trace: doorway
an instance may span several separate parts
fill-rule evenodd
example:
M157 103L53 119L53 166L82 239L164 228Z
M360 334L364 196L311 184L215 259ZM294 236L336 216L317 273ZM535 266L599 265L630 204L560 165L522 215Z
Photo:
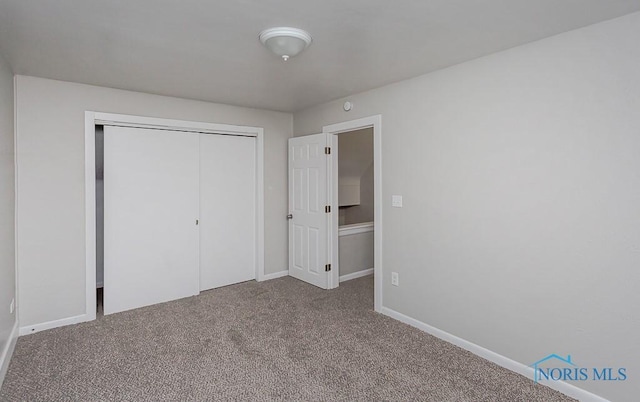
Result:
M289 221L289 275L324 289L338 288L340 281L340 216L346 223L348 213L345 208L344 213L340 212L340 201L339 158L340 150L339 137L354 132L362 132L373 136L373 167L369 162L358 175L358 180L343 181L343 197L351 191L353 195L358 194L360 183L370 167L373 171L373 198L373 224L370 223L370 214L365 225L373 228L374 311L382 311L382 197L381 174L381 116L377 115L356 120L325 126L322 133L289 138L289 213L287 217ZM353 275L365 275L371 273L371 268L354 270ZM361 227L351 231L371 231ZM355 206L354 200L342 202L351 203L351 207Z
M373 127L337 134L338 148L338 249L339 261L338 265L339 283L374 274L374 171L373 148Z
M103 135L96 135L96 192L97 286L104 284L103 291L97 293L99 315L101 294L105 315L195 295L201 291L255 279L255 198L255 137L202 133L187 133L178 131L108 125L103 128Z
M118 283L128 285L132 282L113 280L119 271L115 269L106 269L108 254L110 263L125 254L113 251L123 247L110 247L111 255L107 251L107 243L113 245L130 235L118 222L140 225L143 229L164 222L162 228L135 238L158 249L159 233L171 238L162 249L162 253L144 253L145 257L159 255L168 267L181 267L181 272L174 270L157 271L163 265L152 261L150 265L157 269L132 277L137 280L135 296L139 299L143 296L150 300L132 304L133 308L177 297L172 293L187 275L189 294L196 294L202 290L246 279L264 280L263 128L142 117L92 112L85 112L85 119L86 291L86 314L77 317L79 322L95 319L98 302L104 293L105 311L108 293L118 292ZM218 236L224 228L224 241L239 237L248 270L242 270L242 278L237 279L238 269L226 276L201 277L200 273L221 267L231 268L225 261L225 255L210 244L222 243L212 239L211 233ZM228 203L235 207L244 202L251 207L242 209L242 227L235 218L233 225L218 225L217 214L238 215L229 212ZM189 199L167 213L148 213L152 208L159 209L174 198ZM182 252L189 248L189 258L164 258L176 249ZM137 205L134 216L118 220L119 214L129 213L126 205ZM182 170L188 171L188 175L168 186L166 182ZM141 202L121 205L116 203L134 196L140 195ZM202 191L207 186L229 189L221 197L220 192ZM234 181L242 170L244 175L240 180L246 193L238 194L240 186ZM174 226L189 232L190 236L175 236ZM252 235L234 236L235 232L249 233L238 228L250 227ZM110 192L105 179L105 167L110 168ZM212 259L202 253L202 249L215 255L215 261L210 264L205 263ZM177 243L187 238L191 239L187 248ZM198 191L187 191L178 187L187 185ZM160 194L152 193L169 187L171 191ZM197 267L185 276L185 267ZM119 152L105 152L108 145ZM111 210L109 224L103 217ZM129 300L111 295L110 300ZM142 247L127 247L128 251L136 251ZM211 192L216 194L214 200L207 199ZM230 163L244 161L239 167ZM183 170L171 168L177 163ZM223 166L209 166L215 161ZM117 261L114 267L125 266ZM224 149L224 155L214 154ZM103 284L103 291L96 291ZM136 177L144 174L142 180Z
M354 120L323 126L323 133L328 135L332 147L337 147L339 156L339 139L341 135L369 129L372 131L373 141L373 236L373 245L374 302L374 310L380 312L382 308L382 284L383 278L382 255L382 240L383 236L382 213L383 209L382 194L382 141L381 114ZM340 238L339 234L340 228L340 213L332 215L330 226L330 252L332 263L339 268L331 272L331 282L336 288L340 283ZM331 202L332 209L339 211L340 200L339 175L339 157L332 157L329 166Z

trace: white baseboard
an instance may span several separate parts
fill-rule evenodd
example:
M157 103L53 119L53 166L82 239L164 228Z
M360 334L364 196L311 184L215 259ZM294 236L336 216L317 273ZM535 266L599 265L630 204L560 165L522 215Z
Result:
M261 279L258 281L263 281L280 278L281 277L288 276L289 274L288 270L284 270L279 272L268 274L263 275Z
M19 335L22 336L31 334L45 330L79 323L88 321L92 319L89 314L84 314L80 315L57 320L27 326L21 327L20 326Z
M389 308L382 306L381 313L409 325L428 333L438 338L457 346L507 369L522 375L533 380L534 372L533 368L518 362L480 346L405 315ZM566 395L577 399L584 402L607 402L607 400L587 391L566 382L558 381L538 383L549 387Z
M374 274L374 268L369 268L371 269L367 269L349 274L344 275L339 277L339 282L342 282Z
M80 315L57 320L21 327L19 329L19 335L22 336L36 333L41 331L88 321L96 319L89 314L84 314ZM270 280L286 276L288 275L288 270L278 272L264 275L260 281Z
M18 324L17 319L12 330L5 346L0 355L0 389L2 385L4 380L4 379L9 367L10 361L14 351L16 342L18 337Z

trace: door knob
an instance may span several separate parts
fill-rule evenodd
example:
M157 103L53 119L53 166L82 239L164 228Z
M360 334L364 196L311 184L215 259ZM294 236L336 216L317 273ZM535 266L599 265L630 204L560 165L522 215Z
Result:
M292 214L288 214L287 217L288 221L289 220L293 219L293 215Z

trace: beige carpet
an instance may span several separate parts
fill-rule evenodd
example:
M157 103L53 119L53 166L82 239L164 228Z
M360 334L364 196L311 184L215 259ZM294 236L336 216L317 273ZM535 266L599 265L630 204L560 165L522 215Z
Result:
M1 393L0 401L189 401L212 400L319 400L529 401L562 401L571 399L402 323L373 312L373 282L371 277L345 282L335 291L324 291L291 278L287 277L262 283L250 282L205 292L198 296L105 317L93 322L55 329L19 338Z

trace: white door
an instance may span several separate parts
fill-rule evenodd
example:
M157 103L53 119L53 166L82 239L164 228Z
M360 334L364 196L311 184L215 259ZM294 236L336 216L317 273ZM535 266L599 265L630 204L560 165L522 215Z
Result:
M329 237L328 228L330 213L325 212L325 207L329 205L327 176L328 160L325 149L328 145L327 134L317 134L289 139L289 212L291 216L289 222L289 275L327 290L329 273L325 269L326 265L331 263L328 253L329 247Z
M198 229L196 222L198 218L199 158L199 134L158 130L105 126L104 142L104 313L109 314L193 295L199 294Z
M200 266L200 291L255 279L256 269L256 138L236 136L202 134L200 138Z

